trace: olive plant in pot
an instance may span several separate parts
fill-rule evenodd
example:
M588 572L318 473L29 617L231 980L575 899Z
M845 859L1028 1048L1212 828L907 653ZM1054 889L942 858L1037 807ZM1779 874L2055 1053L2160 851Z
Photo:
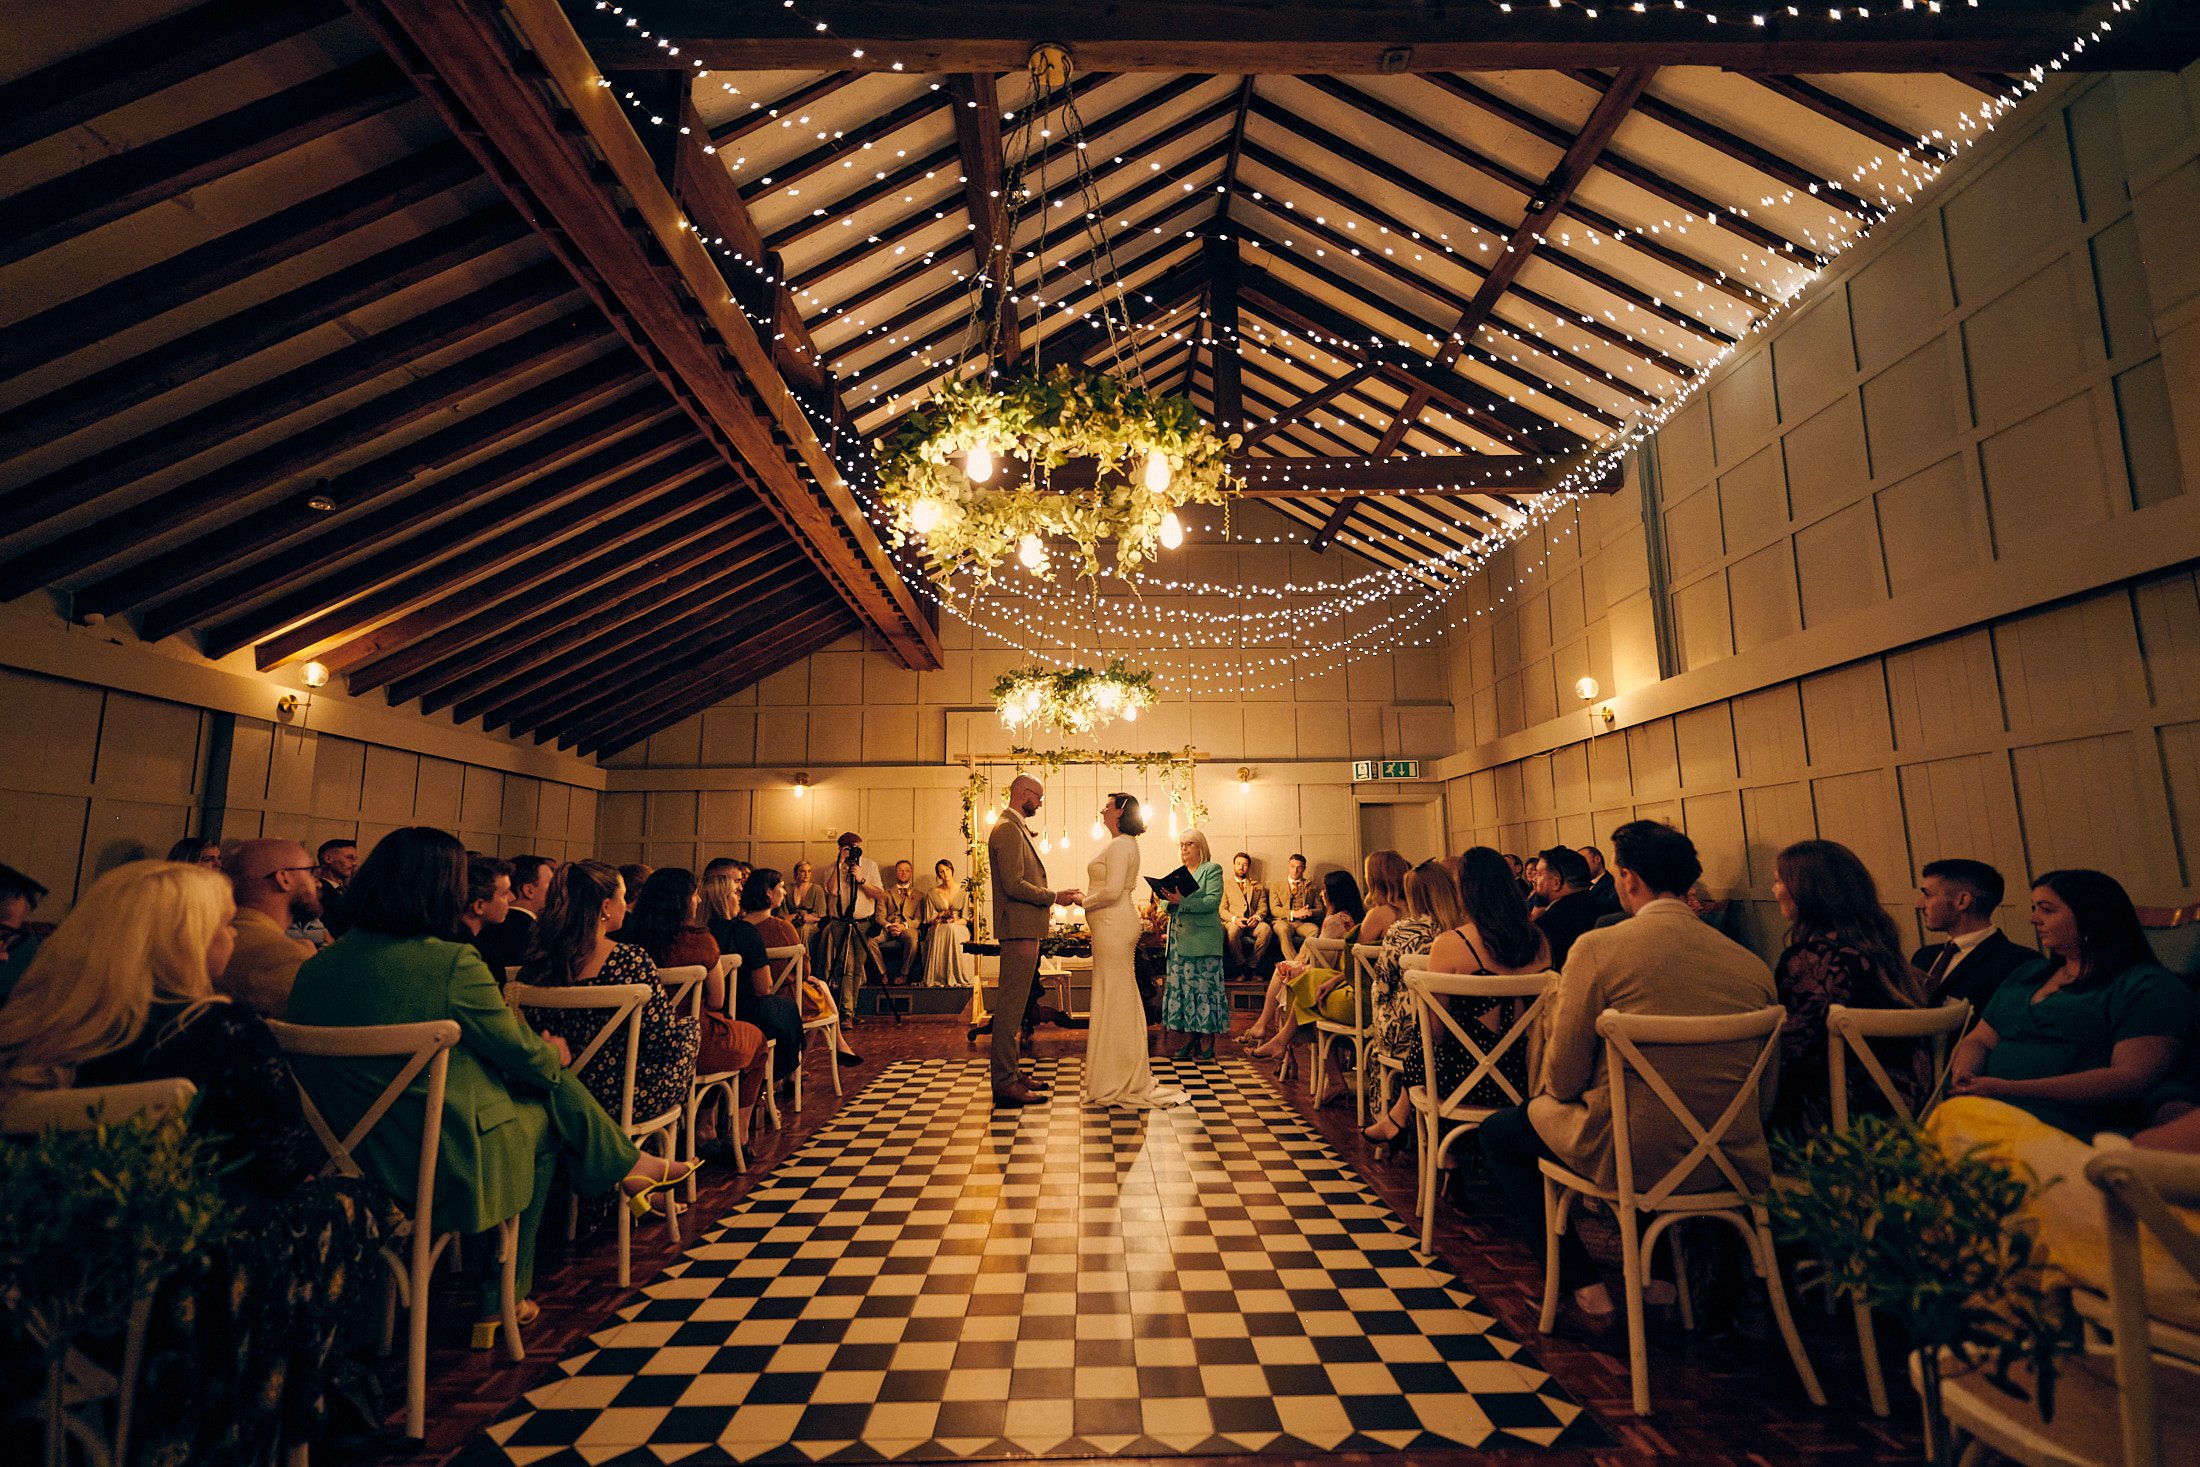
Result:
M227 1231L234 1219L218 1185L218 1166L181 1114L143 1115L79 1130L50 1130L34 1139L0 1142L0 1310L10 1334L26 1344L45 1374L45 1460L60 1463L68 1422L64 1404L72 1350L125 1339L160 1285L203 1248Z
M1763 1198L1776 1237L1818 1260L1832 1295L1899 1321L1916 1353L1929 1461L1939 1467L1957 1460L1940 1387L1949 1371L1976 1372L2015 1398L2026 1395L2012 1373L2020 1366L2031 1367L2042 1416L2053 1418L2057 1360L2080 1348L2079 1320L2012 1219L2042 1188L2038 1181L1973 1152L1953 1157L1917 1124L1867 1114L1845 1131L1776 1139L1773 1150L1782 1181Z

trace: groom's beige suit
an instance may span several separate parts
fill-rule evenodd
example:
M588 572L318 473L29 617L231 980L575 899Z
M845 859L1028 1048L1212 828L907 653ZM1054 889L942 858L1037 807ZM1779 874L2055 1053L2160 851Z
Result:
M997 1094L1018 1080L1022 1023L1035 980L1040 941L1048 932L1055 893L1047 884L1047 873L1020 813L1011 807L1004 809L988 837L994 935L1000 945L998 997L994 1013L990 1051L992 1085Z

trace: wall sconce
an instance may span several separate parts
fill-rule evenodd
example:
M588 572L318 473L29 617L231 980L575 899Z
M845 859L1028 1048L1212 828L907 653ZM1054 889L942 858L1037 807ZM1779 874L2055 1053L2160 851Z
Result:
M1616 714L1614 709L1609 703L1595 710L1597 715L1608 730L1616 722Z
M1254 775L1253 769L1249 766L1240 766L1236 772L1238 787L1241 794L1247 793Z
M792 792L794 798L799 799L806 797L810 783L810 776L805 772L797 775L794 780Z
M286 693L277 700L276 711L278 718L286 720L295 716L301 705L301 700L296 693Z
M1599 682L1594 677L1584 676L1575 682L1574 689L1578 698L1585 702L1595 701L1601 690Z

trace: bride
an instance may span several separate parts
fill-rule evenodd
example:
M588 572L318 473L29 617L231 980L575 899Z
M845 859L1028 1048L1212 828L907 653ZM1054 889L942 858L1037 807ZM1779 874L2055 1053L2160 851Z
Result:
M1145 830L1136 798L1119 792L1110 796L1100 816L1111 838L1089 865L1084 906L1091 934L1093 968L1088 1049L1084 1070L1083 1097L1085 1103L1131 1109L1163 1108L1182 1104L1189 1098L1184 1090L1156 1085L1149 1063L1146 1020L1135 977L1135 950L1141 932L1135 901L1140 872L1136 836Z

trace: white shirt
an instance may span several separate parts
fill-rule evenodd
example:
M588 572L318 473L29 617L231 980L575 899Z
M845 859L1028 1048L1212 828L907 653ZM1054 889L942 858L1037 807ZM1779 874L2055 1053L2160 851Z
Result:
M851 914L857 921L867 921L875 914L875 903L864 887L877 887L882 885L876 864L866 858L859 861L855 869L858 889L855 894L855 905ZM827 918L843 915L845 896L839 885L847 870L845 862L837 857L825 875Z
M1974 932L1943 940L1954 945L1956 951L1945 962L1936 962L1938 979L1944 983L1948 975L1955 971L1976 947L1994 933L1995 927L1989 925Z

